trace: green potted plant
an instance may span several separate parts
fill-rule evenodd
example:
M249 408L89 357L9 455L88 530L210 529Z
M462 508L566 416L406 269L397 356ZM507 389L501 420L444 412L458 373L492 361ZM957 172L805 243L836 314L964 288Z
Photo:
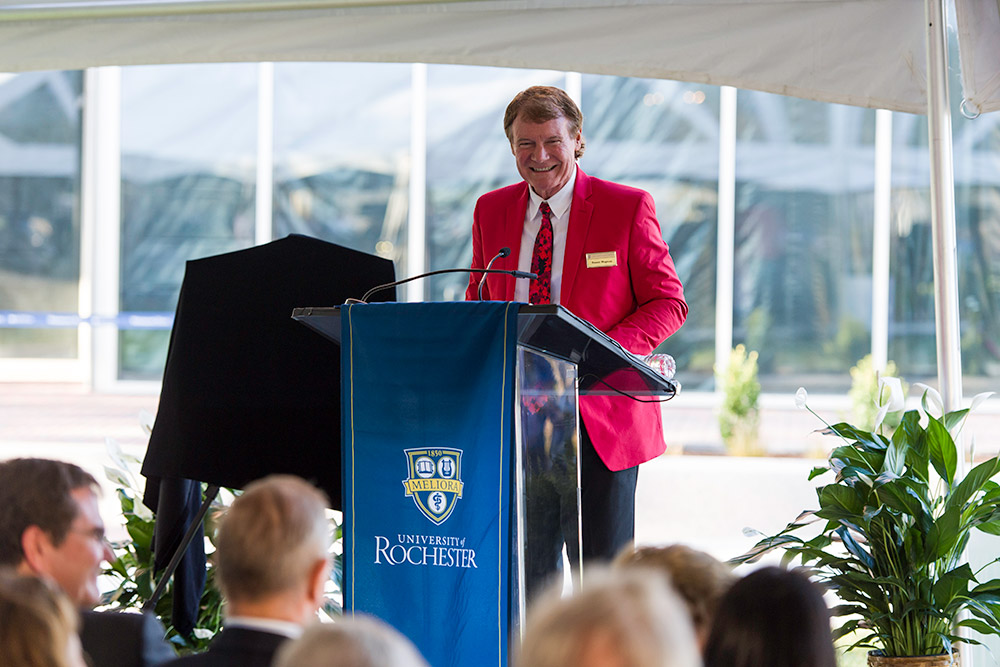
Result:
M973 529L1000 535L1000 486L992 480L1000 471L1000 459L994 457L973 467L965 476L958 475L959 453L953 438L970 410L942 414L940 396L925 386L921 409L906 411L891 438L877 432L887 412L902 408L901 386L895 378L881 378L880 390L893 389L891 400L880 400L874 432L862 431L846 423L827 425L826 431L844 441L829 454L828 465L813 469L809 479L831 472L835 479L817 489L818 509L806 511L776 535L762 539L735 563L753 562L774 549L783 550L785 564L797 559L842 600L831 612L841 621L833 637L854 639L850 648L869 648L868 665L909 664L926 666L957 664L956 643L978 643L957 634L963 626L985 635L1000 635L1000 578L981 581L962 557ZM797 403L807 409L805 389L798 390ZM980 394L973 402L973 408L988 396ZM920 657L917 662L901 660Z
M731 351L728 363L724 369L716 369L718 383L723 392L723 399L719 414L720 432L724 443L730 454L739 456L758 455L762 453L758 439L759 417L758 401L761 389L758 379L758 353L752 350L748 351L741 343Z

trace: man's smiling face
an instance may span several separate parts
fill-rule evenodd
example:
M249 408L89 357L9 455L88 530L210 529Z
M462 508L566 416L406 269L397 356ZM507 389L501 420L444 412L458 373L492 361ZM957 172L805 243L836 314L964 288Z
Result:
M580 146L582 138L579 130L574 133L568 120L561 116L541 123L533 123L517 117L512 126L512 151L516 159L518 172L538 195L546 199L557 193L569 180L576 165L575 155Z

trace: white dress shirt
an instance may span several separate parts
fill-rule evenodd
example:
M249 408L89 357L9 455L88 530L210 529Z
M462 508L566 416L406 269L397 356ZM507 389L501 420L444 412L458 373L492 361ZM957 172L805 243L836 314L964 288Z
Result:
M560 300L561 281L570 212L574 190L577 171L575 167L568 182L555 195L544 201L529 185L530 200L526 210L522 233L517 269L523 271L530 272L533 254L535 239L541 224L541 213L539 209L542 202L547 201L551 210L551 220L553 228L553 252L550 291L550 303L557 304ZM531 280L524 278L515 280L514 300L520 302L529 302Z
M226 628L240 628L275 634L285 636L291 639L296 639L302 634L303 629L300 625L287 621L275 619L269 619L257 617L233 616L226 618L223 627Z

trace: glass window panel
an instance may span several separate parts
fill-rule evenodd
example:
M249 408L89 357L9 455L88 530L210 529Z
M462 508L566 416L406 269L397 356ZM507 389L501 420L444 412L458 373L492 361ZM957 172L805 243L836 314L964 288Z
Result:
M593 176L645 189L653 196L664 239L668 242L690 309L684 326L658 349L674 356L687 389L711 389L713 381L715 326L718 169L719 147L719 87L658 80L592 75L583 76L582 104L587 149L580 166Z
M472 259L471 234L474 206L479 196L494 189L521 181L503 128L503 114L508 104L517 93L533 85L565 86L565 75L557 72L457 66L428 66L427 78L426 258L428 270L469 267ZM459 273L433 277L425 281L428 300L462 300L469 275Z
M276 239L291 233L304 234L392 259L400 276L405 275L407 227L409 200L412 65L401 64L325 63L282 63L275 66L274 175L273 235Z
M890 359L897 363L900 374L908 381L927 381L936 378L936 352L931 215L929 192L929 158L927 150L927 125L925 117L907 114L893 113L892 202L890 260L890 305L888 353Z
M872 143L875 111L801 100L750 91L739 91L738 100L735 285L734 304L734 341L758 351L761 384L765 391L791 391L803 384L816 391L842 391L850 385L848 369L871 350L871 322L874 149Z
M74 72L39 72L0 76L0 258L0 311L74 313L79 311L80 233L79 208L82 74ZM0 328L0 358L74 358L78 356L77 330L73 328Z
M186 261L253 246L257 117L257 64L227 64L133 67L122 70L122 181L121 312L174 312ZM162 373L170 331L123 330L120 334L119 375L122 379L158 379Z
M958 100L954 100L953 122L957 257L961 344L964 393L971 395L979 392L996 390L1000 369L1000 114L985 114L975 119L967 119L957 111ZM953 77L952 90L958 85L957 79Z
M963 391L966 395L996 389L996 378L1000 376L1000 183L1000 117L989 113L970 121L960 113L961 92L954 32L950 26L950 73L955 190L956 239ZM893 117L893 178L889 356L899 364L901 374L910 382L919 381L938 387L935 317L935 295L930 195L930 174L927 117L896 113Z

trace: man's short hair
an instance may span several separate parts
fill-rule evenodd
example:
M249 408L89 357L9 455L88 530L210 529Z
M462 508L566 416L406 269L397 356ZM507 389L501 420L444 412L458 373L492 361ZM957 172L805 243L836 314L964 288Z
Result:
M516 664L520 667L561 667L568 665L624 664L633 667L700 667L701 661L694 634L687 612L660 572L639 568L616 571L592 568L586 573L583 590L565 598L561 597L562 582L557 582L528 612L524 637Z
M582 131L583 115L578 106L566 92L558 88L550 86L532 86L516 95L507 107L504 118L504 130L509 141L513 146L513 125L518 116L530 123L543 123L561 117L566 118L570 125L570 133L574 135ZM585 142L581 136L580 145L574 156L578 159L585 153Z
M665 546L645 546L624 550L615 558L613 566L620 568L640 567L658 569L669 577L671 583L688 608L696 631L707 635L720 600L738 578L729 566L705 552L680 544Z
M23 458L0 462L0 565L16 566L22 562L24 555L21 541L25 530L34 525L46 532L56 546L62 543L79 511L79 505L70 492L83 487L93 488L96 493L99 487L94 477L76 465L60 461L34 458Z
M248 485L243 494L236 498L222 520L216 540L216 561L221 589L229 600L254 601L294 589L309 576L312 567L317 559L328 557L330 542L330 524L325 515L328 499L324 493L304 480L291 475L271 475Z
M345 617L333 623L316 624L308 628L299 639L285 643L275 656L274 667L426 667L427 664L414 645L394 628L379 620L361 615Z

